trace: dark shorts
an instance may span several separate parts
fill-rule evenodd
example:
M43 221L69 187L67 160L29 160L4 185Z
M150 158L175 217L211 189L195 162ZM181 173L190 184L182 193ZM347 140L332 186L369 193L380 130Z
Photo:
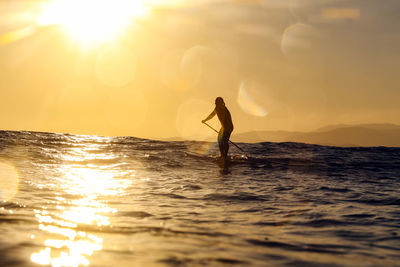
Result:
M229 139L231 135L232 131L224 130L226 129L221 129L218 135L218 142L220 145L224 145L228 143L229 141Z

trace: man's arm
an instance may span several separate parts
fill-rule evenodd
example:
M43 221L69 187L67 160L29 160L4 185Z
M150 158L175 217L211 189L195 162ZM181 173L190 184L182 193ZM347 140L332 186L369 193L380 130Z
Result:
M216 110L214 109L213 111L206 119L202 120L202 123L204 123L212 118L216 115Z

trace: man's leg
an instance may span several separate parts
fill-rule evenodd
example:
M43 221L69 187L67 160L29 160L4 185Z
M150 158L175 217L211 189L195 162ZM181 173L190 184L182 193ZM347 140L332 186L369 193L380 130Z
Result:
M222 136L223 155L225 159L226 158L227 158L228 153L229 149L229 140L231 133L232 132L225 131Z
M223 145L224 141L223 138L224 132L222 128L221 128L218 134L218 139L217 137L220 153L222 158L223 156L224 158L224 143Z

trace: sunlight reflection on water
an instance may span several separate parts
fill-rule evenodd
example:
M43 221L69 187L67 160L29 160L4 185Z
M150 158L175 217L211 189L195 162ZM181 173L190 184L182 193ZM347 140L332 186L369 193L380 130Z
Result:
M89 154L88 149L92 152L97 149L92 146L88 148L75 148L69 153L64 154L63 157L66 163L58 170L61 174L58 180L59 189L66 194L67 197L58 196L48 207L44 206L40 209L34 211L39 224L38 229L45 233L44 248L37 252L31 254L31 261L41 265L62 266L77 266L82 265L86 266L90 264L89 258L94 252L102 249L103 239L99 236L88 231L81 231L80 228L110 226L109 215L118 212L98 198L108 196L114 196L123 194L125 189L130 185L130 180L118 178L127 174L120 171L110 170L100 170L94 165L87 165L68 164L67 162L72 161L74 162L94 159L107 160L115 158L115 155L98 153L96 156ZM100 152L100 144L97 148Z
M0 178L1 176L0 183L0 201L6 201L12 198L17 194L18 190L19 180L19 176L17 171L13 165L9 163L4 162L0 162Z

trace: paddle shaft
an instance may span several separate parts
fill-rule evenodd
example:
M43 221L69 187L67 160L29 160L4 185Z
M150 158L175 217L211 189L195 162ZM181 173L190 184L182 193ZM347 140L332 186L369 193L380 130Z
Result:
M235 146L245 154L247 153L236 144L230 140L228 141ZM219 133L219 132L207 123L206 122L202 122L217 133Z

